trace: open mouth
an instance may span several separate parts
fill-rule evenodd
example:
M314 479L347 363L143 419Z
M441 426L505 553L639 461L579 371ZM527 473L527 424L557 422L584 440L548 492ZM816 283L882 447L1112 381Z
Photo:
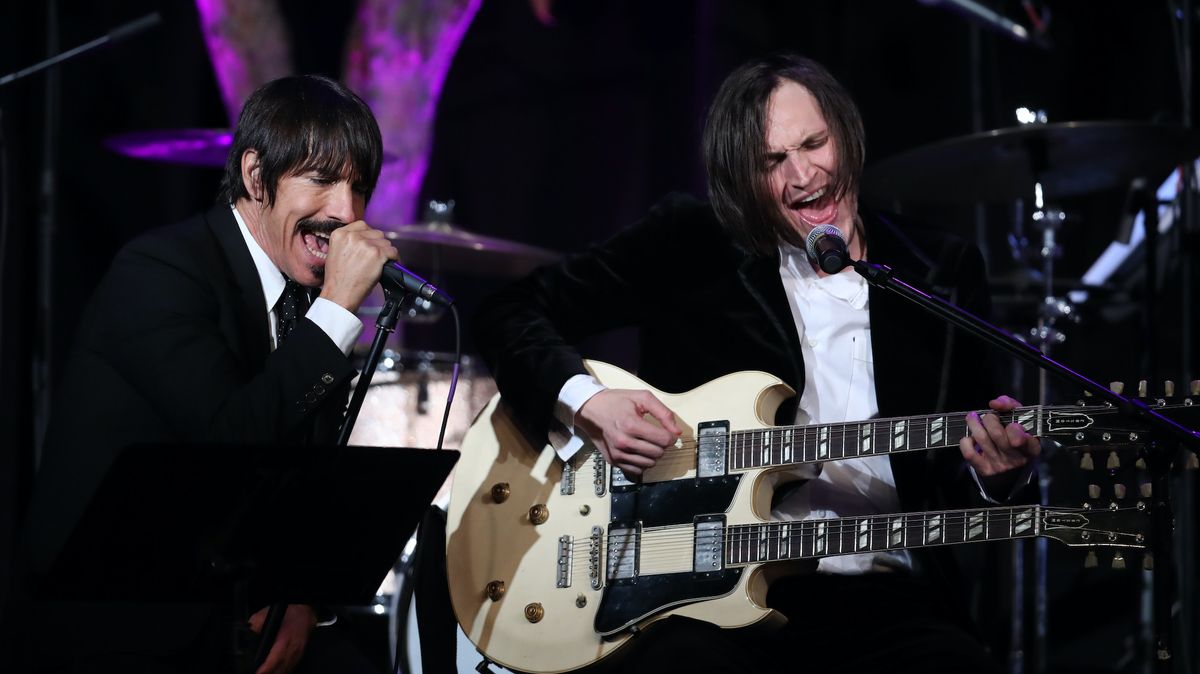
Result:
M836 218L838 213L837 202L826 188L822 188L801 199L793 201L789 206L806 225L815 226L832 223Z
M309 222L301 221L298 225L298 232L308 253L320 260L325 260L328 256L330 236L332 231L341 224L332 222Z

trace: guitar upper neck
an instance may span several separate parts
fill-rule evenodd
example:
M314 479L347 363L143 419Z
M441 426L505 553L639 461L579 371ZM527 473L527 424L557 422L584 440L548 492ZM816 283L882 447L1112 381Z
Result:
M871 456L957 446L966 431L966 412L803 426L787 426L730 432L726 463L731 470L757 468ZM997 414L1005 425L1018 420L1030 433L1039 434L1042 408L1033 406Z

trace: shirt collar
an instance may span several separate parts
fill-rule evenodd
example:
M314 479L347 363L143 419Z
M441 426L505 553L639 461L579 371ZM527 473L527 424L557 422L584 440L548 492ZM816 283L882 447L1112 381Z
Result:
M781 243L779 247L782 267L790 272L804 285L846 302L856 309L861 309L866 306L868 298L868 283L859 274L846 272L820 277L813 268L805 251L789 244Z
M264 294L265 310L268 313L272 312L284 289L285 283L284 275L275 265L251 234L236 206L231 203L231 207L235 219L256 267Z

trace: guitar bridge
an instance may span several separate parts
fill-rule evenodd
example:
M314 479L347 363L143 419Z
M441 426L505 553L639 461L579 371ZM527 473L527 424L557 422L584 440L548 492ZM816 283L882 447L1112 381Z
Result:
M568 588L571 584L572 552L572 537L565 535L559 538L557 565L556 588Z

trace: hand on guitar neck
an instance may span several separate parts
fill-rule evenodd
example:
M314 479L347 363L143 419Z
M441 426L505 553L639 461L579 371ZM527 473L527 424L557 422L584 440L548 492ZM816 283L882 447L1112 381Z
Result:
M627 475L636 476L654 465L663 454L666 447L673 445L682 433L671 410L649 392L641 390L608 389L595 394L576 413L576 427L583 431L610 464L617 466ZM646 419L647 415L658 423Z
M1014 422L1004 425L996 414L985 414L981 417L977 412L970 412L966 419L968 435L961 440L959 446L965 461L972 466L980 477L985 478L994 476L1023 467L1040 453L1040 440L1035 436L1031 436L1020 423ZM1008 396L1003 395L989 402L989 407L993 410L1002 412L1014 410L1021 406L1020 402Z

